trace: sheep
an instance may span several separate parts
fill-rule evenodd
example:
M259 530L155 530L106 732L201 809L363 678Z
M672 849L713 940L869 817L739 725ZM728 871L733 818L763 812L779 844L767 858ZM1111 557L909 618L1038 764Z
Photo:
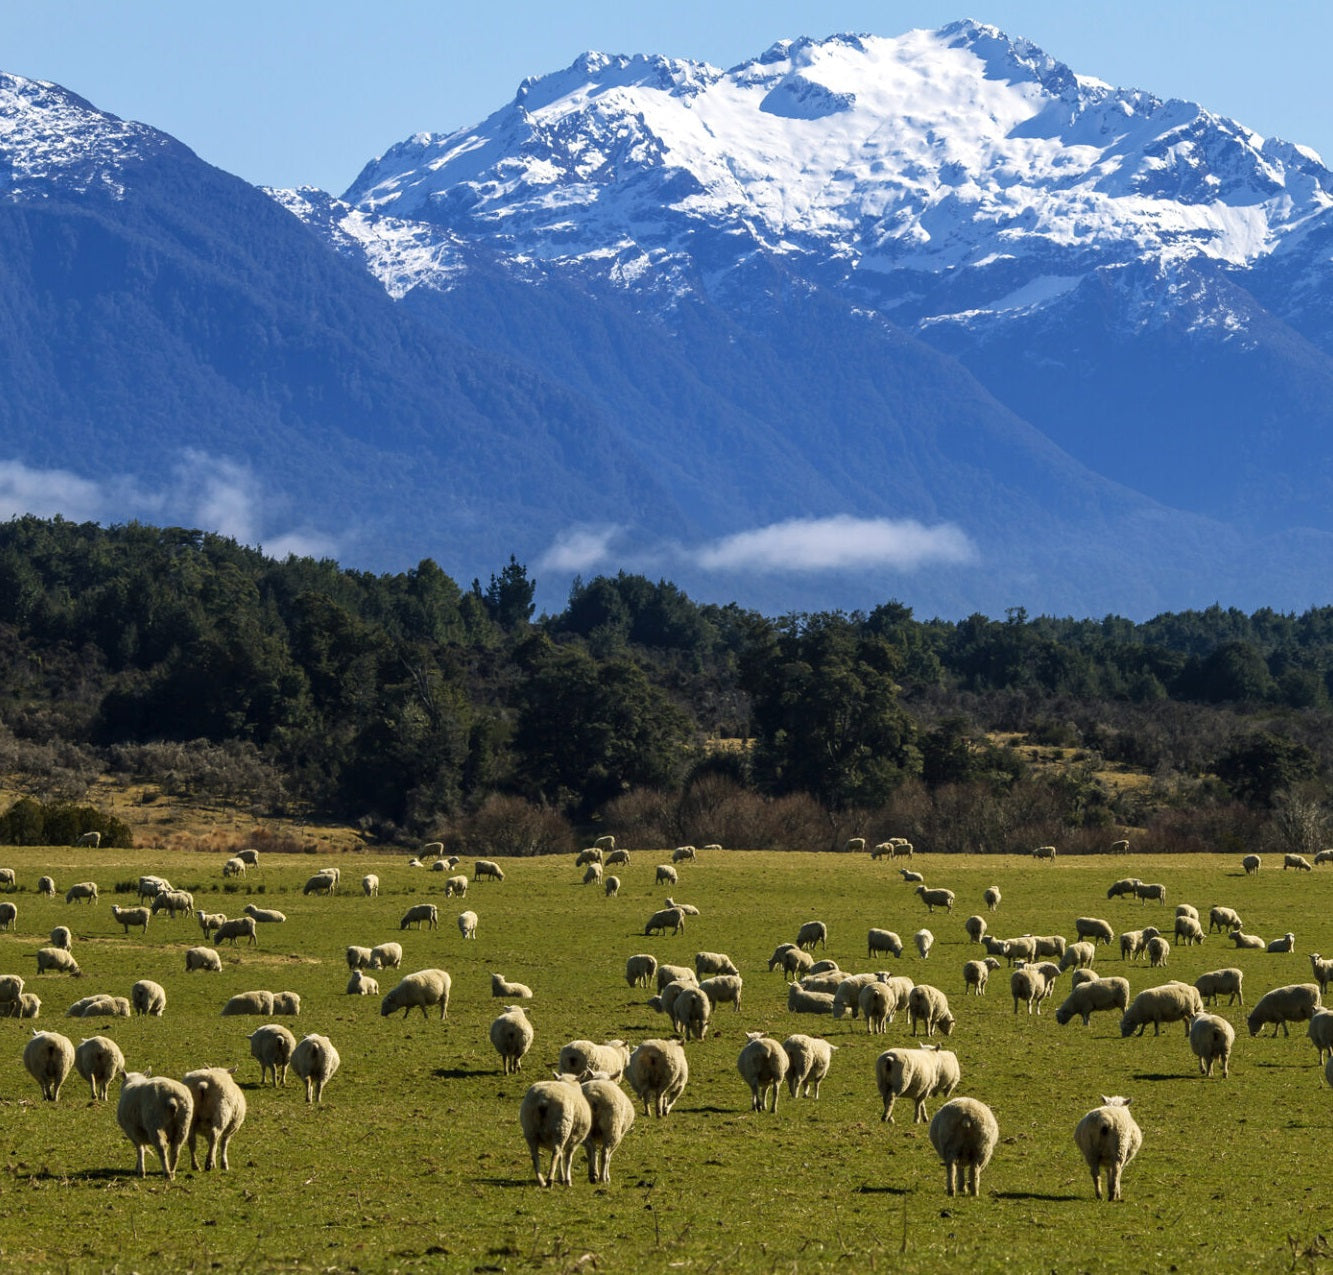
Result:
M468 910L461 913L457 918L457 924L461 935L464 940L475 940L477 927L479 919L475 912Z
M1089 968L1094 964L1096 955L1096 945L1086 941L1080 941L1068 945L1066 950L1059 963L1060 972L1070 968Z
M492 973L490 977L491 981L491 994L493 998L531 999L533 995L531 988L521 983L515 982L509 982L502 974Z
M270 1015L274 1012L274 993L266 990L256 990L234 995L226 1003L221 1011L221 1016Z
M378 875L373 873L369 873L364 875L361 882L364 897L377 897L379 893L380 883Z
M866 837L857 836L849 838L845 845L845 852L852 853L864 853L866 846Z
M461 898L466 896L469 883L467 876L460 874L448 878L445 883L444 894L446 898L456 896Z
M114 923L122 924L126 936L131 925L142 927L144 935L150 919L150 909L145 907L121 908L113 904L111 908L111 915Z
M34 1030L23 1051L24 1066L40 1087L44 1101L58 1101L59 1091L75 1062L75 1049L73 1043L66 1037L58 1033Z
M483 878L491 879L502 883L505 878L505 874L498 864L492 861L479 859L474 862L474 869L473 882L478 881Z
M1036 959L1037 953L1037 944L1035 936L1027 935L1015 938L1003 940L1001 950L1009 965L1012 966L1021 961L1032 961Z
M877 954L886 952L892 954L896 958L900 958L903 948L902 941L896 933L887 929L871 928L868 932L867 944L869 957L873 957Z
M444 853L444 844L440 841L431 841L433 842L424 843L419 852L421 857L442 857Z
M719 843L709 843L700 848L700 853L713 853L722 852L723 846Z
M725 1003L732 1003L735 1011L740 1013L743 988L743 980L739 974L720 974L700 981L700 989L707 997L712 1008Z
M26 982L20 975L0 975L0 1003L17 1001L23 991Z
M657 971L657 961L654 955L643 953L629 956L626 963L625 974L627 983L632 987L639 986L648 987L655 978Z
M364 996L380 994L378 981L368 976L360 969L353 969L351 973L344 994Z
M1284 1035L1289 1036L1288 1021L1308 1021L1322 1006L1320 988L1314 983L1288 985L1273 989L1263 995L1248 1015L1247 1024L1250 1036L1261 1035L1264 1024L1274 1023L1274 1037L1280 1023Z
M227 918L224 913L210 913L197 910L196 915L205 938L209 937L211 932L215 930L225 922Z
M1170 944L1166 939L1160 936L1156 936L1145 943L1145 951L1151 967L1158 968L1167 966L1170 952Z
M558 1073L574 1075L582 1080L597 1076L617 1082L623 1075L628 1064L630 1053L629 1046L617 1038L600 1045L590 1040L575 1040L562 1047L557 1065Z
M1084 1156L1092 1176L1096 1198L1102 1199L1101 1172L1105 1168L1107 1183L1107 1200L1114 1201L1122 1200L1121 1179L1123 1170L1134 1158L1142 1145L1142 1132L1129 1111L1131 1099L1120 1096L1103 1096L1103 1105L1087 1113L1076 1126L1074 1137L1075 1143Z
M681 981L692 984L697 984L698 980L694 970L689 967L663 963L657 966L656 975L656 985L659 992L672 982Z
M192 1170L199 1170L196 1148L197 1137L202 1134L206 1143L203 1170L210 1171L216 1166L223 1171L230 1169L227 1153L231 1139L246 1119L247 1106L244 1094L234 1079L235 1068L201 1068L186 1073L181 1079L192 1097L193 1109L188 1136Z
M818 1099L820 1086L831 1066L832 1054L838 1047L821 1038L795 1033L785 1039L782 1043L782 1048L787 1057L787 1081L791 1098L796 1099L802 1097Z
M0 868L0 885L8 888L12 892L16 887L16 877L15 870L11 868Z
M1128 1008L1130 988L1128 980L1120 977L1109 977L1090 980L1072 987L1070 993L1057 1009L1055 1015L1057 1024L1064 1026L1076 1015L1080 1017L1084 1026L1089 1026L1091 1013L1119 1008L1122 1013Z
M48 971L71 974L76 977L80 976L82 971L69 951L53 947L43 947L38 949L35 955L38 974Z
M617 896L621 885L621 881L619 877L614 875L609 875L605 878L604 887L604 895L609 898Z
M162 1164L164 1176L169 1180L174 1179L179 1156L190 1130L193 1118L193 1099L189 1088L180 1082L165 1077L126 1072L123 1076L117 1112L118 1124L137 1151L137 1169L140 1177L146 1176L145 1153L149 1145L154 1148Z
M1208 933L1210 933L1215 929L1220 933L1226 933L1234 929L1243 929L1243 924L1241 918L1233 909L1222 906L1214 906L1210 908Z
M330 895L335 892L337 881L329 870L321 870L308 878L303 887L303 895L317 894Z
M930 1141L945 1168L947 1195L954 1197L961 1183L962 1194L978 1195L980 1176L989 1163L999 1138L998 1123L990 1108L980 1101L967 1097L959 1097L946 1102L936 1113L929 1125Z
M1137 1034L1142 1036L1149 1022L1153 1023L1155 1036L1159 1035L1161 1023L1184 1022L1188 1031L1188 1020L1203 1010L1202 998L1198 990L1190 985L1174 981L1138 992L1122 1016L1120 1030L1122 1038L1130 1036L1137 1028Z
M895 837L889 839L890 855L891 860L900 857L912 858L914 854L914 846L904 838Z
M131 989L131 1003L136 1015L162 1017L166 1004L166 991L160 984L148 979L142 979L135 982Z
M668 983L660 991L657 996L650 998L648 1002L649 1007L665 1014L672 1020L673 1028L676 1028L675 1002L682 993L689 987L698 987L692 977L689 981L679 980Z
M176 890L165 890L157 894L152 901L151 912L154 916L160 911L167 911L170 919L175 920L177 912L182 912L187 916L193 913L194 909L193 897L189 892Z
M923 884L918 886L915 892L928 907L928 911L932 913L936 906L940 906L951 912L955 898L954 891L940 888L930 889Z
M434 930L438 928L438 909L435 904L423 903L410 906L400 919L400 930L405 930L412 924L419 930L424 922L428 929Z
M1013 1013L1017 1015L1020 1003L1026 1004L1029 1016L1033 1013L1035 1005L1036 1011L1040 1015L1040 1001L1046 997L1046 980L1032 965L1022 964L1013 970L1010 977L1010 988L1013 1001Z
M1068 946L1067 940L1061 935L1055 934L1050 935L1024 936L1032 938L1035 946L1034 953L1035 957L1046 957L1063 958Z
M601 864L603 860L602 850L596 846L582 850L576 857L575 868L591 864Z
M1177 915L1175 925L1175 939L1187 946L1202 943L1205 939L1205 934L1200 923L1196 918L1185 915Z
M397 985L383 997L381 1005L381 1016L386 1017L403 1008L403 1017L407 1018L412 1008L419 1008L424 1019L428 1007L439 1004L441 1021L446 1017L451 987L451 979L447 971L431 968L405 975Z
M552 1080L539 1081L530 1086L521 1102L519 1116L522 1132L529 1149L537 1182L541 1187L556 1183L570 1184L575 1149L586 1140L591 1132L593 1119L589 1102L574 1077L562 1075ZM544 1149L552 1153L549 1178L542 1172L541 1153Z
M14 903L7 901L0 903L0 931L7 931L17 921L18 909Z
M248 866L240 859L234 856L225 860L222 870L222 876L225 878L232 878L245 875Z
M106 994L98 994L79 999L68 1007L65 1016L70 1017L130 1017L133 1012L128 999L124 997L116 997Z
M685 916L700 916L700 911L696 906L686 903L679 903L669 896L664 899L664 907L671 908L678 908Z
M694 958L695 968L697 976L701 980L707 975L720 974L739 975L739 970L727 954L701 951L696 953Z
M622 849L616 849L607 854L604 860L605 866L627 865L631 862L629 851Z
M833 1017L840 1019L849 1012L854 1019L859 1016L859 994L862 987L871 982L879 981L879 975L875 973L862 973L846 976L835 990L832 1010Z
M893 1108L899 1096L914 1102L914 1123L926 1123L926 1102L929 1097L939 1095L948 1100L960 1081L960 1071L957 1056L936 1046L924 1046L920 1048L891 1049L880 1054L876 1061L876 1081L883 1103L882 1122L893 1123Z
M1324 960L1318 952L1309 954L1309 958L1311 962L1313 978L1320 986L1321 994L1327 991L1327 984L1333 980L1333 960Z
M672 863L691 862L697 862L697 856L695 847L691 845L687 845L674 848L672 855Z
M261 1065L261 1089L271 1069L275 1089L280 1083L285 1087L286 1075L296 1044L295 1036L286 1026L279 1024L265 1024L248 1036L252 1057Z
M253 917L243 916L222 921L215 929L213 937L215 943L230 942L234 947L242 936L248 938L250 945L257 945L257 923Z
M647 921L644 928L645 937L656 932L663 934L669 926L674 934L684 929L685 915L679 907L670 907L655 912Z
M676 995L671 1005L670 1014L675 1029L685 1041L696 1040L702 1041L706 1037L712 1010L712 1001L700 986L687 985Z
M32 993L24 992L15 1000L0 1002L0 1017L13 1017L23 1019L37 1019L40 1015L41 999Z
M939 989L929 985L919 984L911 989L907 1007L912 1026L912 1035L915 1036L918 1023L922 1024L927 1037L934 1035L937 1026L945 1037L951 1035L956 1022L949 1009L946 995Z
M580 1088L588 1104L591 1116L591 1127L584 1140L590 1183L610 1183L609 1165L611 1157L635 1121L636 1115L634 1105L612 1078L594 1077L583 1082Z
M967 918L964 923L964 929L970 941L979 944L985 935L987 928L987 923L985 918L979 915L974 915Z
M1229 998L1228 1005L1233 1004L1238 1000L1244 1007L1243 988L1243 972L1238 968L1230 967L1207 972L1199 976L1195 981L1195 988L1200 993L1204 1005L1216 1004L1220 994L1228 994Z
M1323 1063L1326 1055L1333 1056L1333 1010L1320 1008L1311 1016L1307 1032L1309 1038L1317 1051L1319 1063Z
M501 1056L503 1074L513 1074L521 1070L522 1060L530 1048L534 1037L534 1029L521 1006L510 1005L490 1024L489 1034L491 1043Z
M1057 856L1057 851L1055 846L1046 845L1034 848L1031 853L1034 859L1049 861L1053 862Z
M1143 883L1140 878L1124 878L1113 883L1107 890L1107 900L1128 895L1133 897L1137 887Z
M866 1023L867 1032L871 1034L883 1034L892 1015L896 1010L896 999L892 990L885 984L874 980L861 987L857 998L858 1008Z
M1002 898L1000 889L996 886L991 886L986 889L983 894L983 898L988 910L993 912L997 910Z
M138 881L137 894L140 902L155 898L159 893L173 889L172 885L166 878L150 874L140 875Z
M1151 899L1162 903L1166 903L1166 888L1164 884L1158 883L1148 883L1138 882L1135 886L1134 892L1144 906Z
M837 961L832 958L825 957L818 961L813 963L809 972L811 974L816 975L824 973L842 973Z
M1261 857L1256 854L1246 854L1242 860L1242 866L1246 875L1250 875L1258 872L1261 867Z
M738 1071L751 1092L752 1110L758 1112L768 1110L767 1094L772 1093L772 1111L776 1113L782 1081L786 1078L789 1066L788 1056L780 1043L760 1032L746 1032L747 1042L740 1051L737 1063Z
M285 914L275 909L263 909L252 903L246 905L243 910L244 914L250 917L258 924L278 924L285 923L287 919Z
M301 998L299 994L293 991L273 992L273 1004L272 1013L276 1015L282 1015L299 1016L301 1009Z
M77 838L74 844L77 848L86 846L96 848L100 848L101 838L101 832L94 830L83 834Z
M396 942L386 942L372 947L369 964L370 969L400 968L403 957L403 950L400 944Z
M885 857L892 858L892 842L884 841L873 846L870 851L871 860L878 860Z
M108 1096L109 1085L124 1068L124 1057L118 1045L108 1037L98 1035L81 1041L74 1052L74 1065L80 1076L90 1083L92 1101L105 1101Z
M1288 853L1284 855L1283 868L1284 873L1289 868L1305 871L1312 871L1312 866L1302 855L1294 853Z
M610 852L615 850L616 839L613 834L605 834L596 838L594 842L593 848L599 851L606 852Z
M812 991L802 988L797 982L789 985L787 1006L788 1012L797 1013L832 1014L834 994Z
M674 867L670 865L665 864L656 866L655 884L666 883L674 885L678 882L678 875Z
M86 901L92 904L96 904L98 897L98 886L93 882L80 882L70 886L65 895L66 905L75 901Z
M603 880L603 869L600 863L588 864L581 882L585 885L590 884L601 884Z
M799 985L808 990L834 993L846 977L846 973L840 970L826 971L817 974L813 970L799 979Z
M1228 935L1237 949L1264 950L1266 946L1265 941L1259 936L1247 934L1239 930L1233 930Z
M914 944L921 959L927 959L935 940L932 932L928 929L922 928L913 935Z
M966 994L967 989L971 988L976 996L984 996L991 970L999 967L999 961L992 957L966 961L963 967L963 976Z
M913 884L924 883L925 879L923 873L903 868L898 870L902 879L905 884Z
M1295 934L1289 931L1282 937L1269 942L1266 949L1267 953L1284 954L1293 952L1295 945Z
M46 897L54 898L57 892L54 880L50 875L44 875L39 878L36 889L39 895Z
M1108 921L1095 917L1078 917L1075 921L1075 927L1078 938L1108 945L1112 942L1115 936L1115 931Z
M340 1055L328 1037L310 1032L297 1044L291 1056L291 1068L305 1083L307 1103L321 1104L324 1087L340 1067Z
M1208 1077L1212 1076L1214 1062L1221 1062L1222 1077L1227 1078L1229 1074L1229 1059L1235 1038L1235 1030L1227 1020L1217 1015L1201 1013L1190 1019L1188 1033L1190 1047L1198 1059L1200 1073Z
M364 946L350 945L345 948L345 959L349 970L356 970L369 967L371 959L371 949Z
M248 867L258 867L259 863L259 853L257 849L253 848L247 848L236 852L235 857Z

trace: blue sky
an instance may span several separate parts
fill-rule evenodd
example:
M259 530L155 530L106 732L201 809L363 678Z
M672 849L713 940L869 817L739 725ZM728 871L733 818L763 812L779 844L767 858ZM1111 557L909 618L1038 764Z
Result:
M279 186L316 185L340 194L364 163L414 131L445 131L477 121L507 101L522 78L564 67L581 51L657 52L729 66L758 54L777 38L852 30L889 35L969 16L1031 39L1076 70L1122 86L1196 100L1259 131L1312 146L1333 164L1333 98L1326 92L1328 51L1333 45L1333 5L1326 0L1281 0L1265 7L1248 0L891 0L679 0L651 5L622 0L509 0L502 4L459 4L449 0L387 0L373 7L361 0L0 0L0 69L63 84L107 111L164 128L209 161L256 183Z

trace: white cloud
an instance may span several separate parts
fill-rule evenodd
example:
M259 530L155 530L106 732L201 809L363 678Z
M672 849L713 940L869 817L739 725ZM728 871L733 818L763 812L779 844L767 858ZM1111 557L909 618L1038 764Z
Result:
M708 569L777 572L803 571L810 572L887 567L909 571L931 564L961 564L976 561L976 549L963 531L950 523L929 528L914 520L860 519L845 514L821 519L796 519L733 535L693 551L694 561Z
M107 493L101 484L83 478L64 470L32 470L19 461L0 461L0 516L7 518L28 514L48 518L59 514L74 521L97 521L103 514Z
M538 562L539 569L580 572L592 568L609 559L611 542L619 532L618 526L576 526L558 534L554 542Z
M255 499L259 492L259 485L248 468L238 463L193 450L186 450L175 468L177 487L175 503L182 504L191 511L189 522L247 544L256 544L259 520L255 507Z

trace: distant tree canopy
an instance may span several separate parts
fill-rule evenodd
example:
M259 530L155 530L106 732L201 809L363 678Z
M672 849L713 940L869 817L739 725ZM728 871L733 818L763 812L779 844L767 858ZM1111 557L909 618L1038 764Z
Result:
M597 820L636 792L668 836L673 799L683 811L743 790L775 828L806 798L835 818L890 807L915 820L965 802L977 839L997 842L1048 819L1079 827L1112 817L1139 820L1182 804L1236 800L1261 813L1299 786L1303 800L1322 801L1333 778L1333 607L1292 615L1207 608L1147 620L1030 618L1019 608L1000 618L917 621L903 604L889 600L868 613L817 613L768 618L736 606L698 605L673 584L627 573L576 581L561 613L534 617L535 582L515 557L464 591L430 559L405 572L376 575L305 557L275 561L224 537L182 528L114 527L21 517L0 525L0 770L55 798L99 760L168 758L167 744L206 752L170 767L233 791L248 782L267 799L415 834L523 799L578 823ZM1044 787L1005 741L1017 738L1086 755L1082 776ZM1094 764L1128 764L1153 774L1155 787L1115 793L1097 787ZM549 845L550 825L527 837Z

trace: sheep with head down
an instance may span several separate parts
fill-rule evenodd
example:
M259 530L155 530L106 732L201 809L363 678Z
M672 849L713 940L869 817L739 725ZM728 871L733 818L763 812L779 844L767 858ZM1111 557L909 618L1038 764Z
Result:
M954 1196L960 1186L964 1194L978 1195L980 1176L989 1163L999 1139L998 1123L990 1107L970 1097L958 1097L946 1102L936 1113L929 1125L930 1141L945 1168L947 1196Z
M560 1073L573 1075L583 1080L599 1075L616 1082L623 1076L629 1060L630 1050L624 1041L617 1039L598 1044L590 1040L579 1039L568 1043L560 1051L557 1069Z
M742 1078L750 1089L752 1097L752 1110L762 1112L768 1109L767 1094L772 1093L771 1111L776 1112L781 1085L787 1074L789 1063L788 1056L780 1043L760 1032L747 1032L747 1042L740 1052L737 1065Z
M885 1051L876 1060L876 1081L883 1103L882 1121L893 1123L893 1108L899 1096L914 1102L914 1123L926 1123L926 1100L935 1095L949 1098L961 1079L957 1056L936 1046L925 1045L920 1048L898 1048Z
M108 1037L99 1035L81 1041L74 1052L74 1065L80 1076L90 1083L92 1099L105 1101L108 1097L109 1085L125 1067L123 1054L116 1042Z
M534 1037L534 1030L522 1007L510 1005L492 1022L489 1033L492 1044L501 1057L503 1074L513 1074L520 1070L523 1058L530 1048Z
M304 1081L306 1090L306 1102L321 1104L324 1087L340 1067L340 1055L328 1037L311 1032L298 1042L291 1055L291 1067L298 1077Z
M581 1089L591 1112L591 1125L584 1141L590 1183L610 1183L609 1165L612 1156L635 1121L636 1115L633 1103L610 1077L597 1076L582 1082Z
M1272 989L1261 997L1248 1016L1247 1025L1251 1036L1261 1035L1264 1025L1273 1023L1275 1037L1280 1024L1284 1035L1289 1036L1288 1021L1308 1021L1322 1006L1320 988L1314 983L1288 985Z
M1142 1132L1129 1111L1131 1099L1121 1096L1103 1097L1103 1105L1087 1113L1076 1126L1074 1138L1087 1163L1093 1180L1096 1197L1102 1199L1101 1173L1105 1169L1108 1201L1122 1200L1121 1181L1123 1170L1139 1151L1142 1143Z
M589 1102L575 1077L562 1075L551 1080L539 1081L530 1086L520 1105L520 1125L531 1155L534 1172L539 1185L546 1186L559 1182L567 1186L571 1183L573 1157L577 1147L585 1142L592 1130L593 1118ZM549 1151L552 1156L549 1177L542 1172L541 1151Z
M126 1072L122 1076L122 1086L117 1111L117 1120L122 1130L134 1146L137 1154L137 1170L140 1177L146 1176L145 1153L149 1146L156 1151L167 1179L174 1179L180 1154L190 1131L193 1118L193 1099L188 1086L167 1077Z
M441 1021L446 1017L451 987L451 977L445 970L432 968L405 975L383 998L381 1004L381 1016L386 1017L402 1008L404 1019L409 1015L412 1008L420 1008L423 1018L427 1017L427 1008L439 1005Z
M665 1117L679 1099L689 1079L689 1066L683 1047L674 1040L650 1039L644 1041L632 1052L626 1071L626 1078L631 1088L643 1103L645 1114L652 1114L660 1118Z
M818 1099L820 1086L831 1066L832 1055L838 1047L826 1040L795 1032L781 1043L788 1060L787 1081L792 1099L803 1097Z
M224 1171L229 1170L228 1149L232 1138L244 1122L247 1112L245 1095L234 1079L235 1068L227 1069L215 1067L196 1069L186 1073L181 1079L191 1095L193 1106L188 1137L192 1170L199 1170L196 1148L197 1138L202 1135L205 1140L204 1172L211 1171L215 1166Z
M265 1024L249 1035L251 1055L261 1066L261 1089L264 1085L271 1070L274 1089L281 1083L284 1088L286 1076L296 1044L295 1035L283 1024Z
M1212 1076L1214 1063L1220 1062L1223 1079L1229 1075L1229 1058L1235 1041L1235 1030L1227 1020L1217 1015L1202 1013L1190 1019L1188 1037L1191 1048L1198 1059L1200 1072L1208 1077Z

